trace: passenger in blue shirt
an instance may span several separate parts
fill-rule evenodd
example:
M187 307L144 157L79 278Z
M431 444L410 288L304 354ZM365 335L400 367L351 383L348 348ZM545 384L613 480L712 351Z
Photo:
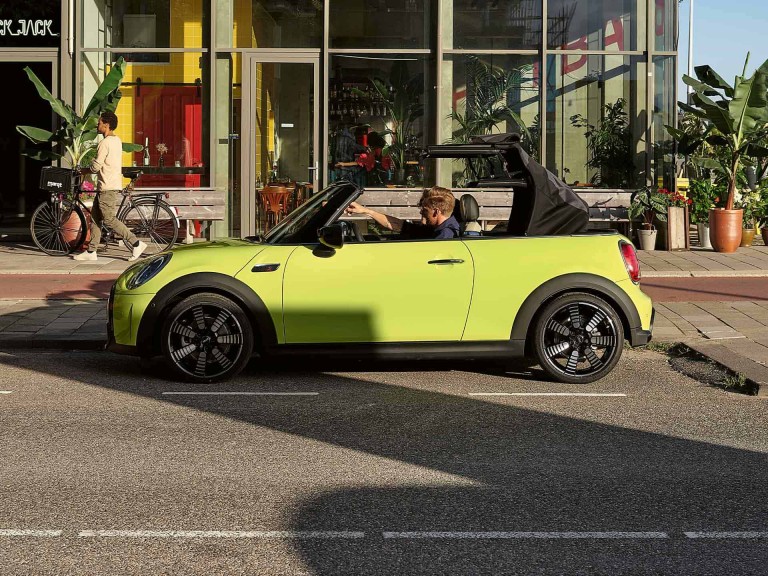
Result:
M369 216L381 226L390 230L401 232L400 239L450 239L460 236L460 226L457 220L452 215L455 203L455 198L449 189L436 186L424 192L419 203L421 218L421 223L412 223L372 210L353 201L346 209L347 214L361 214Z

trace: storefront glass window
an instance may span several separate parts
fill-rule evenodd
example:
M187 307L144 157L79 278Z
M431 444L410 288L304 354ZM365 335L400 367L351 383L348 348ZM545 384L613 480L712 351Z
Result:
M672 51L677 50L676 29L677 8L678 0L653 0L655 3L655 20L654 25L655 49L659 51Z
M206 26L207 10L203 9L204 0L84 0L82 7L82 47L87 48L195 48L206 47ZM138 52L124 55L127 61L146 62L169 62L168 54L150 54Z
M454 0L452 10L445 11L443 15L443 46L447 49L486 49L490 50L519 49L540 49L542 29L542 0L501 0L482 2L475 0Z
M413 49L429 48L430 34L430 16L429 12L430 0L390 0L378 2L372 2L368 0L330 0L330 48Z
M552 55L548 60L546 127L547 133L546 167L570 184L597 186L607 188L632 188L645 181L645 134L647 118L645 113L646 81L645 64L641 58L616 55Z
M195 187L208 185L209 172L207 158L208 106L204 105L203 74L199 64L207 57L200 53L171 54L171 65L155 66L128 64L121 88L122 96L116 111L119 123L116 133L124 141L148 146L149 164L145 165L143 152L123 155L123 167L135 165L142 167L144 174L138 182L137 187L159 186L178 187ZM105 75L109 58L118 58L117 54L103 53L84 53L80 76L81 102L88 102Z
M383 186L389 184L420 186L424 184L423 168L418 157L429 140L428 127L433 125L433 98L426 88L435 85L429 75L429 60L421 56L403 56L396 59L388 57L360 55L333 55L331 59L329 85L329 119L328 182L346 178L364 186Z
M675 57L655 57L653 61L654 96L652 122L653 138L653 147L652 166L654 182L669 189L674 189L675 166L673 153L674 149L674 142L664 126L674 125L674 116L676 108L675 87Z
M553 49L629 51L645 49L646 0L548 0L548 46Z
M217 44L219 48L318 48L322 47L323 17L323 0L253 0L246 2L237 2L233 0L220 0L217 13L220 24L217 28ZM224 19L228 23L226 29Z
M472 136L495 133L520 133L525 147L536 159L539 151L540 90L538 56L479 54L475 55L452 55L447 57L443 70L442 84L444 97L443 106L449 116L441 127L442 142L467 143ZM464 161L455 161L451 167L451 181L453 186L462 186L468 178ZM444 174L442 181L448 181Z
M0 48L5 47L55 47L61 44L61 5L60 0L38 0L34 2L27 0L1 0L0 5Z

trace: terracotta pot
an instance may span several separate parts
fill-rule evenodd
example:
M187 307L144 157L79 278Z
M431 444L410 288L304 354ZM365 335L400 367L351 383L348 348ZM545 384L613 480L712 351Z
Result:
M740 243L740 247L751 247L755 236L756 230L752 228L742 228L742 238Z
M716 252L731 253L736 251L741 241L743 210L739 209L734 210L716 209L710 210L710 237L713 248Z
M763 241L766 246L768 246L768 227L765 227L761 229L761 234Z

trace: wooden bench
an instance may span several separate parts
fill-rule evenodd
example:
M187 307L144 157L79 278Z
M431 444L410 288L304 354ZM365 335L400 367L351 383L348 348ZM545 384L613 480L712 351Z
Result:
M590 224L598 224L603 223L611 227L615 225L621 226L625 235L629 236L632 231L632 223L628 214L628 209L631 203L631 196L634 190L614 189L575 189L575 192L589 205L589 218Z
M144 192L166 192L165 201L176 210L179 220L184 220L187 226L180 231L181 242L192 243L193 236L192 231L194 221L220 221L225 219L226 200L224 191L202 187L185 189L152 187L137 187L133 193L139 195Z
M423 189L377 189L367 188L357 201L362 204L373 209L401 219L416 220L420 219L418 203L422 195ZM458 199L465 194L473 195L478 203L480 215L478 221L485 230L488 222L508 221L511 210L513 191L509 189L486 190L474 189L452 189L453 195Z

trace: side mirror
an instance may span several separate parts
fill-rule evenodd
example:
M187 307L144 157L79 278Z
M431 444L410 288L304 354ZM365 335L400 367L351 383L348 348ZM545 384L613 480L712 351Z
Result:
M323 227L318 230L318 237L320 242L327 247L334 249L339 249L343 247L344 241L344 223L338 222L327 226Z

